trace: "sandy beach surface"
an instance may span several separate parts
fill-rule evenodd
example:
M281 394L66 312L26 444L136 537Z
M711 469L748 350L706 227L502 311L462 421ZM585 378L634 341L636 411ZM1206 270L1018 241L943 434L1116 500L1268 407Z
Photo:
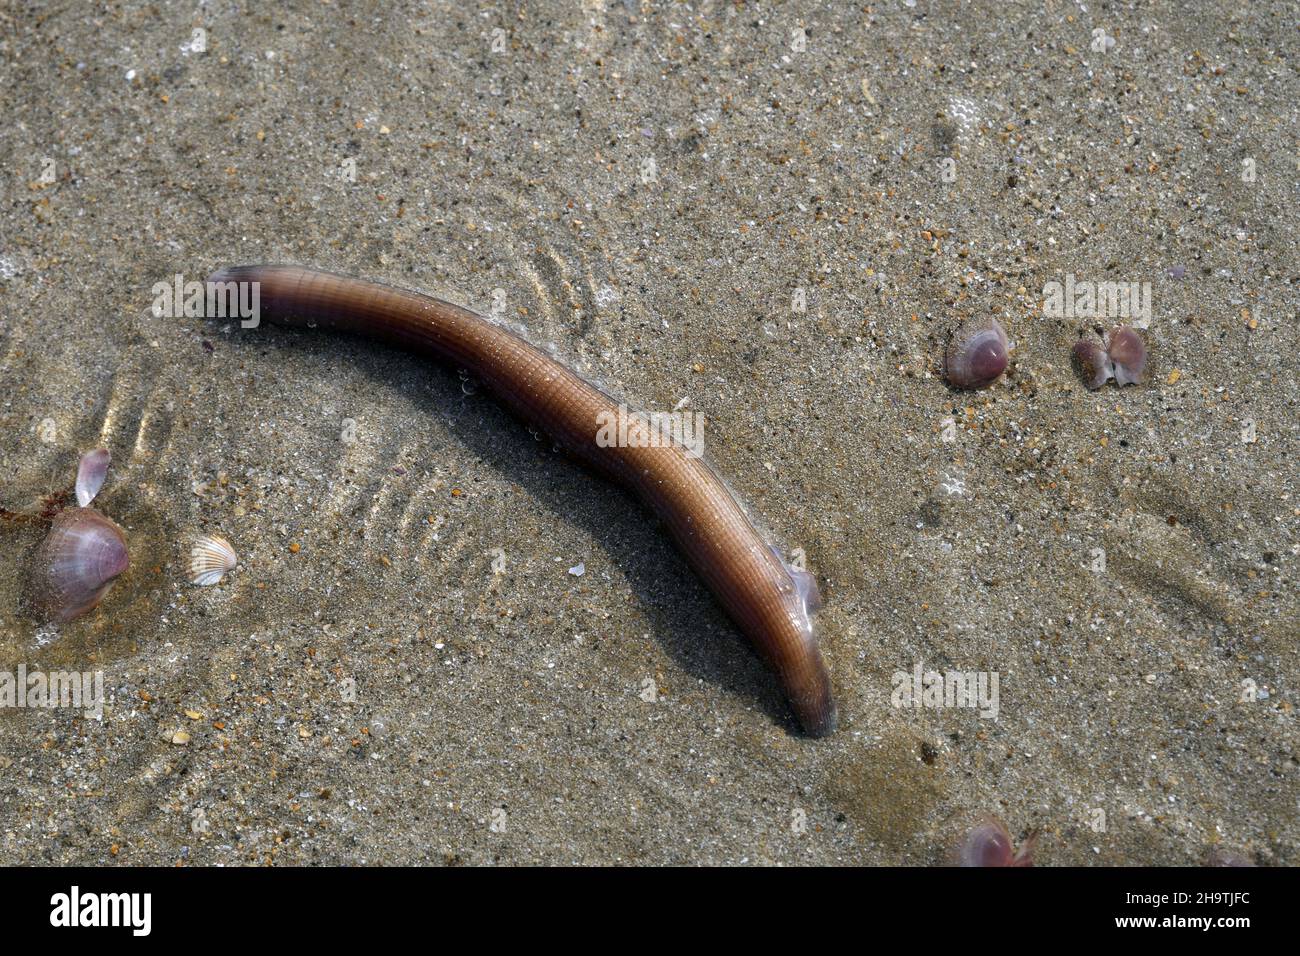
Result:
M106 446L114 463L96 505L127 531L132 563L96 612L59 628L30 619L21 601L39 525L0 522L0 670L103 672L103 719L72 709L0 708L0 862L48 864L939 864L979 820L995 816L1046 865L1191 865L1230 851L1262 866L1298 863L1300 567L1297 24L1290 3L670 3L604 2L8 5L0 8L0 506L24 512L71 481L81 451ZM789 558L806 561L826 600L816 625L839 702L840 729L822 741L801 735L776 682L646 511L503 411L470 376L394 350L329 335L154 314L155 286L244 262L295 262L415 288L497 316L640 408L702 414L707 455ZM1087 391L1071 369L1070 346L1122 320L1099 304L1053 309L1052 288L1132 282L1150 356L1145 384ZM994 317L1012 342L1009 374L985 391L954 392L937 372L946 339L957 324ZM900 706L899 686L930 671L997 679L996 706ZM189 584L189 549L201 533L225 535L240 565L217 587Z

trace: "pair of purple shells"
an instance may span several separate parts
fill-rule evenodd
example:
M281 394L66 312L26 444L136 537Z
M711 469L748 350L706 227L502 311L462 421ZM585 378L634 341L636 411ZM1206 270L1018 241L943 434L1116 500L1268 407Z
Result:
M961 389L979 389L990 386L1005 372L1009 362L1008 338L1000 323L990 317L963 324L950 337L944 354L944 376L953 387ZM1131 327L1121 326L1114 329L1103 343L1085 337L1075 345L1072 353L1074 365L1088 388L1097 389L1113 378L1120 386L1142 381L1146 363L1146 347L1139 333Z
M1146 347L1139 333L1131 327L1121 326L1115 328L1103 342L1087 337L1080 339L1073 348L1072 357L1075 368L1086 386L1091 390L1099 389L1113 378L1119 386L1142 382L1146 363Z

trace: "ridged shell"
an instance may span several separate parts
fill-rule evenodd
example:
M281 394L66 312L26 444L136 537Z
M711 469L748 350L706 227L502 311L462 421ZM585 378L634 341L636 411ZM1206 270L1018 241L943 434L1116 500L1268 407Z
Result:
M48 534L34 552L27 583L27 602L35 614L45 620L65 623L85 614L99 604L117 576L124 572L130 564L123 530L95 509L81 507L64 511L56 517Z
M1002 326L994 319L988 318L964 324L952 334L945 353L944 374L950 384L959 389L977 389L989 386L1003 374L1008 364L1008 339Z
M197 539L191 550L190 570L192 583L202 586L210 586L219 583L227 573L237 565L237 555L232 545L223 537L216 535L205 535Z

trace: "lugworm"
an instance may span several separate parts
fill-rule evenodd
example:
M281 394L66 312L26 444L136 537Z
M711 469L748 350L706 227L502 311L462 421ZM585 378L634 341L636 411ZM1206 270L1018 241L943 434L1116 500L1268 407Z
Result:
M331 329L361 335L454 363L478 377L507 407L542 430L573 455L635 493L658 516L695 571L774 670L804 730L815 737L832 732L837 714L829 679L809 616L819 603L815 579L806 571L790 567L759 533L734 496L705 460L677 441L598 442L602 424L621 409L611 397L515 333L462 307L419 293L297 266L253 265L222 269L207 279L211 283L257 283L259 316L277 325Z

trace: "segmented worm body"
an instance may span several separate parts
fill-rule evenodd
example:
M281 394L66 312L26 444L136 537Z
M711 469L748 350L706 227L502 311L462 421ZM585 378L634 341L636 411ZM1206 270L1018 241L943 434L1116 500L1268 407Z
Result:
M602 424L621 411L612 398L515 333L459 306L421 294L301 267L258 265L223 269L209 278L209 283L258 282L260 317L278 325L332 329L366 336L457 364L480 378L507 407L545 431L566 450L638 495L658 516L696 572L775 671L805 732L819 737L835 729L836 711L827 672L809 619L818 602L815 581L807 572L789 567L757 531L732 494L704 460L677 441L607 443L598 440ZM644 427L633 421L628 432Z

